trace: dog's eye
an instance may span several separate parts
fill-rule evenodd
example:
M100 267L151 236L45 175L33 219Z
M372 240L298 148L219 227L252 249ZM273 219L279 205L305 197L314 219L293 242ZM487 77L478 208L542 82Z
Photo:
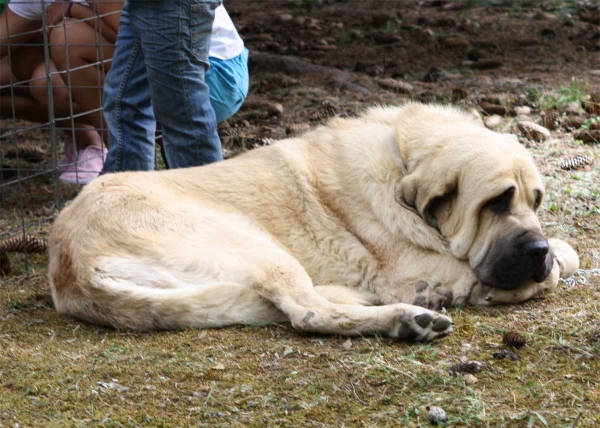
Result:
M537 190L535 190L535 194L534 211L537 211L541 204L543 196L541 191Z
M497 214L503 214L509 212L511 202L515 192L515 188L516 187L512 186L507 189L500 195L492 199L486 203L485 207L490 209Z

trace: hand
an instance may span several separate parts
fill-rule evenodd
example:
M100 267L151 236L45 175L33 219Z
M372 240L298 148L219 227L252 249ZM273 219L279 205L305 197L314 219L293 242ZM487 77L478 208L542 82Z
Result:
M70 2L56 1L58 2L53 3L46 8L46 21L47 25L55 25L61 22L67 11Z

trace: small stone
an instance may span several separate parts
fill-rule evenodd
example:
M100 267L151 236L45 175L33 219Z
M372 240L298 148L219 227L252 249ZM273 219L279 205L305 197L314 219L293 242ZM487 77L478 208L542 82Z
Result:
M513 352L508 350L503 350L498 352L494 352L492 355L493 358L498 359L502 359L507 358L514 361L519 360L518 356Z
M529 121L523 121L518 124L517 127L523 136L530 139L535 141L540 142L547 140L550 136L550 131L540 125L534 123Z
M352 342L350 338L349 337L342 345L343 349L348 350L350 350L352 347Z
M364 37L363 33L360 30L356 29L352 29L349 34L352 39L357 40L355 39L360 39Z
M580 113L581 109L579 103L575 102L569 102L566 107L564 111L568 114L576 114Z
M293 19L294 24L300 25L304 25L306 21L306 18L301 16L298 16Z
M483 369L483 364L477 361L465 361L467 362L462 362L454 365L450 367L449 372L454 375L457 373L480 373Z
M516 106L518 107L514 107L514 112L519 116L527 116L531 114L531 108L527 106Z
M290 22L293 20L293 16L290 14L285 13L283 14L278 15L277 19L281 22Z
M502 120L500 116L496 115L491 115L493 116L486 117L484 121L485 126L489 129L494 130L500 125L501 121Z
M428 412L428 419L430 423L436 425L441 422L442 423L444 423L448 421L448 417L446 413L442 408L435 406L431 406L427 408Z
M468 385L473 385L477 383L478 381L478 380L474 375L470 374L465 374L464 377L465 383Z
M225 370L225 367L223 363L219 363L212 367L213 370L217 370L221 371Z
M268 113L272 116L280 116L284 111L282 104L278 103L271 103L268 107L267 109Z

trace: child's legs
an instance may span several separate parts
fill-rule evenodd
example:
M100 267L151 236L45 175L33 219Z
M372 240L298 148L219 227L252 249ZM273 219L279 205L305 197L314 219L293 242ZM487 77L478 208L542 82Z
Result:
M102 145L100 137L98 133L89 123L85 118L78 117L76 120L71 117L76 116L81 112L80 107L74 101L67 87L61 77L57 74L57 70L53 61L51 60L48 65L51 73L52 97L52 104L54 108L54 112L55 124L57 128L67 131L72 136L77 148L83 149L91 145ZM31 81L29 85L31 94L38 106L38 110L47 112L49 104L48 99L47 76L45 63L41 63L35 69L31 77Z
M206 82L210 89L210 100L215 112L218 123L228 119L238 111L243 103L247 95L249 87L249 77L247 61L248 59L248 50L244 49L242 53L236 57L226 60L222 60L215 58L210 58L211 63L211 67L206 73Z
M157 119L162 125L165 149L168 163L173 168L202 165L222 159L220 142L216 129L215 113L210 103L209 90L204 80L205 71L208 66L208 53L215 7L219 4L219 0L181 0L177 2L129 2L132 24L139 30L150 85L154 110Z
M12 84L12 90L6 87L0 94L0 110L3 116L16 118L41 123L49 123L50 119L48 108L48 82L45 58L43 48L36 46L25 46L11 54L11 60L9 65L8 56L0 61L0 73L2 85ZM52 60L48 64L51 75L50 82L51 82L55 123L58 128L72 128L69 93L67 88L59 75ZM73 114L78 114L80 110L76 104L73 104ZM83 143L87 135L83 135L81 139Z
M44 64L44 56L42 47L27 46L23 46L18 50L13 51L9 60L8 56L4 58L0 61L0 81L2 86L13 85L3 89L0 94L0 110L2 117L11 117L40 123L44 123L48 122L48 115L47 106L39 104L32 94L30 86L34 83L29 82L36 67Z
M72 98L77 104L82 112L90 112L86 117L96 129L104 129L101 108L102 89L104 85L105 72L110 69L110 62L103 63L103 61L111 59L114 53L114 47L87 23L73 20L66 20L64 26L52 30L50 37L52 58L59 70L67 72L61 75L62 79L71 89Z
M110 142L107 157L104 165L103 172L150 170L154 169L155 153L155 135L156 123L153 112L149 85L146 72L146 68L139 35L131 23L129 11L130 4L126 1L121 17L117 41L117 48L114 55L111 70L107 75L104 90L104 116L106 123Z

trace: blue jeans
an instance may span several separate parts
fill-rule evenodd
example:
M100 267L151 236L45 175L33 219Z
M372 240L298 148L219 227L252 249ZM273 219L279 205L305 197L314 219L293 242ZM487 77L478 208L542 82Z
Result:
M215 112L210 102L209 89L205 82L205 73L209 66L209 49L215 9L222 0L128 0L123 7L113 63L105 82L104 93L104 115L109 134L110 146L102 172L153 170L155 166L155 142L156 120L161 122L166 159L171 168L191 167L222 160L221 145L217 132Z

